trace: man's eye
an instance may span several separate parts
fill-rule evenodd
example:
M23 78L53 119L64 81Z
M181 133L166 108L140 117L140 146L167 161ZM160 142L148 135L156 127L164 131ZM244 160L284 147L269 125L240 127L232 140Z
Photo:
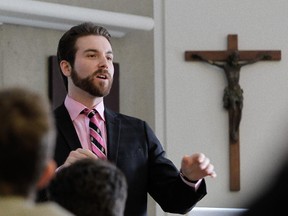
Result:
M87 56L90 58L95 58L97 56L94 54L92 54Z

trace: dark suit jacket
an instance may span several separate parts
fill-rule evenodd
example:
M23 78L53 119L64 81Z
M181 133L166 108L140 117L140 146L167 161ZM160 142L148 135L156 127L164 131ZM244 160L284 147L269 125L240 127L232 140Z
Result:
M163 210L167 212L183 214L191 210L194 206L206 193L206 187L204 179L196 193L193 188L186 185L182 180L177 169L170 160L165 157L165 153L159 141L152 130L147 123L139 119L114 112L106 108L105 113L107 132L107 138L108 160L116 164L125 174L128 182L128 196L125 211L125 216L143 216L147 215L147 192L151 195L156 202L160 205ZM55 160L59 166L64 163L70 151L82 147L67 110L63 104L55 110L56 123L58 132L55 153Z

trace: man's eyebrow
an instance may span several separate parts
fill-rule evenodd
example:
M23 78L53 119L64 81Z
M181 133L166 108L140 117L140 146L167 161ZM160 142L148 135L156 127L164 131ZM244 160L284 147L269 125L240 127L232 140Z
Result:
M100 51L96 49L87 49L83 51L85 52L83 53L92 52L99 53ZM112 54L113 56L113 52L110 50L105 53L107 54Z

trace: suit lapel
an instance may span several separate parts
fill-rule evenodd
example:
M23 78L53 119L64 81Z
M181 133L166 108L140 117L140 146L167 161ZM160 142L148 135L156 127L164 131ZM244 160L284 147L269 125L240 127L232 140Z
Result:
M61 133L68 144L70 146L71 150L74 150L78 148L81 148L81 144L76 131L72 122L69 114L66 108L63 103L63 105L56 109L54 113L55 113L56 124L58 128L60 133Z
M105 111L106 124L107 134L107 142L108 156L108 160L112 161L116 163L117 163L118 155L119 143L120 135L121 121L117 118L117 114L114 112L106 108Z

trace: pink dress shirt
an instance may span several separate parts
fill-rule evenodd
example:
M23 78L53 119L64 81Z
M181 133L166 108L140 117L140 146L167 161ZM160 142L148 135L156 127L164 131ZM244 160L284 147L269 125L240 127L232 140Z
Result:
M89 135L89 118L85 115L79 113L86 107L82 104L76 101L67 95L65 99L64 103L67 109L71 119L72 120L78 136L83 149L87 149L91 150L91 145ZM89 108L91 109L95 109L99 112L96 116L96 117L99 123L100 129L105 143L107 143L107 134L105 125L104 108L104 104L102 100L102 102L98 104L94 107ZM106 153L107 151L107 146L106 148Z

